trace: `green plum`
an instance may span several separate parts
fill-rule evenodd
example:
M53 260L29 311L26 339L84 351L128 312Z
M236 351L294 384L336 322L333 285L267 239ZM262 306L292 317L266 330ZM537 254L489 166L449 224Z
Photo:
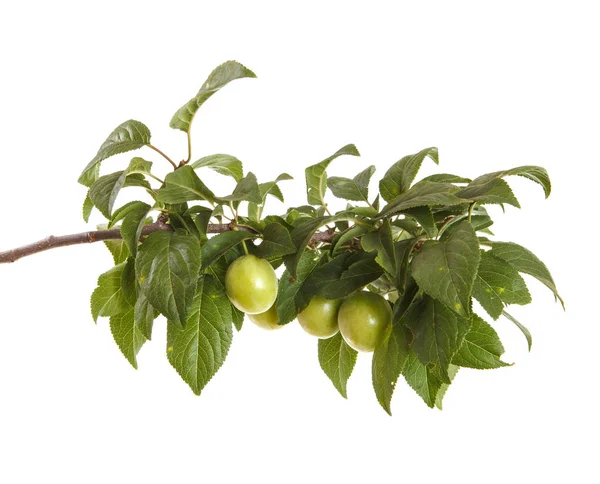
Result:
M268 311L274 303L277 297L278 287L278 280L275 271L267 260L249 254L240 257L232 262L227 270L225 278L225 286L227 295L234 306L243 312L249 314L259 314Z
M328 338L336 334L339 330L337 317L339 308L342 300L330 300L319 296L315 296L304 310L297 315L297 319L302 328L307 332L312 335L322 339Z
M383 337L386 329L391 323L392 311L388 301L383 297L375 293L367 291L359 291L350 295L342 302L338 314L338 322L340 331L347 344L355 350L365 352L372 352Z
M258 326L264 329L269 330L274 330L284 327L278 324L279 318L276 307L276 304L273 304L269 310L263 313L255 314L249 314L249 319Z

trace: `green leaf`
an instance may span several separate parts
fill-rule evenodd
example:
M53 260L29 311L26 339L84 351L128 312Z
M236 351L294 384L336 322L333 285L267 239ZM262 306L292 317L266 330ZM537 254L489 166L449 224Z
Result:
M419 183L425 181L441 183L469 183L473 180L463 177L451 174L435 174L425 177L419 181Z
M232 316L232 320L235 327L238 332L241 331L243 324L245 313L244 313L235 307L236 306L231 305Z
M233 156L225 154L215 154L206 156L194 162L190 165L193 169L204 167L210 168L223 175L232 177L237 181L241 180L243 176L243 166L240 160Z
M516 325L521 331L527 340L528 346L529 351L531 351L532 343L532 336L529 330L512 316L508 313L505 311L503 311L502 314L504 316Z
M126 261L130 254L126 244L123 240L105 240L104 243L112 255L113 259L115 265L121 264L122 262Z
M147 340L151 339L153 323L158 314L158 313L149 302L143 292L139 292L137 300L134 309L134 323L137 329Z
M377 279L383 274L383 270L375 260L376 255L364 252L345 252L314 270L306 279L302 287L302 292L311 296L317 295L329 299L340 299L358 290Z
M127 311L110 317L110 328L114 339L121 352L134 368L137 369L137 361L136 356L147 339L139 328L135 323L134 318L134 307L129 307Z
M196 113L203 103L223 87L233 80L244 78L256 78L255 74L241 64L235 61L227 61L213 70L201 87L196 96L179 109L170 121L170 127L181 131L188 132L191 124Z
M531 303L531 296L526 286L525 282L516 269L507 262L495 256L489 252L482 251L480 263L477 276L473 288L473 297L478 300L484 309L489 313L492 318L497 319L501 315L505 304L516 304L523 305Z
M464 203L464 199L459 198L454 194L460 189L454 185L445 183L420 182L407 191L393 199L385 206L377 216L377 218L384 218L404 211L415 207L426 206L451 206Z
M444 383L433 374L429 368L421 363L414 352L410 351L402 372L407 382L431 409L435 406L441 409L441 400L447 388L447 384ZM448 373L452 380L458 369L454 364L449 366Z
M92 184L89 190L88 195L92 202L106 218L110 219L115 200L119 192L123 186L127 175L125 171L120 171L108 175L102 176Z
M408 209L404 211L405 214L411 217L417 222L419 223L427 235L431 238L437 237L437 227L435 223L431 209L427 206L421 206Z
M369 204L368 195L368 187L370 180L376 169L376 167L372 165L357 175L352 179L341 177L330 177L327 182L327 184L334 195L339 198L356 201L365 201Z
M347 230L343 232L333 240L332 245L333 252L336 253L344 250L344 245L348 242L352 241L352 239L361 237L368 232L368 228L362 225L354 225Z
M346 385L355 365L357 357L357 351L348 346L345 342L340 333L338 333L332 337L327 339L319 339L318 344L318 355L320 366L338 391L344 398L347 398Z
M169 319L167 327L167 353L168 359L171 364L196 395L200 394L202 390L222 365L227 355L232 339L232 321L231 306L220 283L210 275L202 275L198 281L197 287L187 320L185 328L181 329L179 325Z
M564 302L558 293L552 277L546 265L529 250L515 243L509 242L491 242L492 248L490 254L504 260L514 267L517 271L531 275L550 289L561 303L564 309Z
M372 361L372 381L376 396L380 404L389 415L391 415L391 409L390 405L396 383L401 373L409 353L409 343L410 339L406 329L399 321L394 321L394 324L389 326L386 331L382 340L375 349Z
M136 255L139 242L148 214L152 209L149 205L142 202L138 202L125 216L120 229L123 240L132 255Z
M435 406L440 410L442 410L442 402L445 395L450 385L446 383L442 383L437 393L435 402ZM451 363L449 370L450 379L453 380L457 373L459 369L459 367Z
M520 205L508 183L500 178L493 178L483 183L475 180L455 194L456 196L483 204L508 204L520 208Z
M91 310L94 321L96 322L99 316L109 317L117 315L128 310L129 304L123 292L121 284L125 263L121 263L99 276L96 288L91 295Z
M130 256L126 261L125 265L123 269L121 281L121 285L124 296L129 305L134 306L138 297L136 274L135 273L135 258Z
M436 164L439 164L438 153L438 149L434 147L429 147L415 154L406 156L394 164L386 173L379 184L380 192L383 199L387 202L408 191L418 172L424 159L429 156Z
M340 156L344 155L361 156L354 144L350 144L343 147L331 156L327 158L319 163L310 166L305 169L305 173L307 190L307 199L309 204L314 205L323 205L325 193L327 186L327 178L326 169L333 160Z
M261 258L270 259L281 257L288 254L294 253L296 250L295 246L292 241L290 233L284 226L277 222L273 222L266 225L263 232L263 240L256 250L256 255Z
M286 173L282 173L273 181L259 184L259 188L262 199L262 203L264 204L266 200L267 195L273 196L282 202L284 201L283 195L277 184L277 183L281 181L291 180L294 178Z
M455 354L457 353L470 326L470 320L449 310L440 302L425 295L421 300L413 304L406 317L406 323L413 333L413 342L411 346L423 364L428 366L432 374L443 383L450 383L449 367Z
M489 173L481 176L473 180L472 184L481 185L488 183L490 180L502 178L506 176L518 175L526 178L539 184L544 190L546 199L551 194L551 183L547 172L544 168L537 166L521 166L512 169Z
M150 144L151 135L149 130L143 123L133 120L128 120L117 127L109 136L102 145L96 155L88 164L80 176L78 181L86 186L90 186L96 179L100 162L114 155L137 149Z
M298 301L296 299L305 280L319 264L320 259L317 253L311 249L303 253L297 265L297 273L294 279L288 270L284 271L279 281L277 305L277 311L279 318L279 324L287 324L295 319L299 311L303 310L308 304L310 300L304 300L300 297ZM302 303L298 308L298 302Z
M477 237L469 222L465 220L456 224L456 229L447 237L439 241L426 240L420 251L412 259L412 275L422 290L430 296L442 302L452 310L465 317L469 315L472 289L480 261L480 251Z
M141 290L146 296L150 304L169 319L184 325L193 299L201 263L201 248L198 239L192 235L162 231L152 233L147 237L139 248L136 260L136 273Z
M202 261L201 270L203 271L214 263L227 252L238 244L245 240L256 237L255 234L245 231L227 231L213 236L202 246Z
M85 222L89 222L89 218L93 209L94 205L92 201L89 196L89 190L85 198L82 208L82 216Z
M504 353L504 348L495 330L484 320L475 314L471 315L471 325L458 352L454 356L452 361L455 365L478 369L491 369L498 368L510 365L500 360L501 355Z
M239 181L232 194L224 197L219 197L218 200L227 202L236 201L248 201L261 204L262 200L256 177L253 173L249 172L246 176Z
M199 178L191 166L185 165L168 174L165 179L165 185L157 191L157 200L164 203L172 204L176 204L194 200L206 200L214 204L216 198L214 194Z

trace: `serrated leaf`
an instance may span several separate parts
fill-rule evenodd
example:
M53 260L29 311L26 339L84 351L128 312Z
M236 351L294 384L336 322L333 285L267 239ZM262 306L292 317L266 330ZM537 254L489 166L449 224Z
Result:
M121 352L134 368L137 369L137 355L143 345L147 340L134 321L134 307L129 307L127 311L110 317L110 328L114 339Z
M297 314L307 306L298 307L296 299L304 281L312 272L319 265L320 259L318 255L315 251L310 250L303 253L297 265L297 273L294 279L288 270L284 271L279 281L277 305L277 311L279 318L279 324L286 324L296 319ZM308 304L309 301L299 301Z
M138 202L133 209L128 211L123 220L120 230L123 240L132 255L136 255L139 242L148 213L153 209L149 205L142 202Z
M391 415L391 401L397 380L401 374L409 352L409 336L403 324L399 321L394 321L394 324L389 326L386 331L382 340L375 349L372 361L372 381L376 396L380 404L389 415Z
M115 265L121 264L122 262L126 261L130 254L126 244L121 240L115 239L117 240L105 240L104 243L110 252L113 258Z
M91 160L83 171L79 178L79 182L89 187L96 179L99 165L103 160L117 154L137 149L150 144L151 135L149 129L141 122L134 120L128 120L117 127L108 137L102 145L95 157Z
M469 183L473 180L463 177L451 174L447 174L436 174L425 177L418 182L427 181L441 183Z
M500 178L493 178L483 183L477 180L472 181L471 183L456 193L457 196L463 198L483 204L508 204L520 208L520 205L508 183Z
M148 340L151 340L153 323L158 314L158 313L149 302L143 292L139 292L137 300L134 307L134 323L139 332Z
M277 183L281 181L292 180L293 178L292 176L286 173L282 173L273 181L259 184L259 188L262 199L264 204L266 200L267 195L270 195L276 198L282 202L284 202L284 198L282 193Z
M415 207L426 206L450 206L462 204L465 201L454 194L460 189L454 185L446 183L420 182L413 187L395 198L391 199L376 217L380 218L384 218Z
M406 325L411 329L413 336L413 342L411 347L424 365L428 366L432 374L443 383L451 383L448 370L454 356L458 351L470 326L470 320L450 310L440 302L426 295L411 307L406 317Z
M157 200L164 203L172 204L176 204L194 200L206 200L214 204L216 198L214 194L199 178L191 166L185 165L170 173L165 178L165 185L157 191Z
M223 87L233 80L244 78L256 78L256 75L250 70L241 64L235 61L227 61L213 70L201 87L196 96L189 101L176 112L170 122L170 127L176 129L186 132L189 131L191 123L196 113L203 103Z
M148 205L144 202L138 201L131 201L114 211L111 218L108 223L107 228L109 229L111 228L120 221L125 218L127 214L138 209L139 207Z
M507 170L499 171L483 175L473 180L472 184L484 184L493 179L498 179L507 176L518 175L526 178L540 185L544 190L546 199L551 194L551 183L547 172L544 168L537 166L529 166L523 166L517 167Z
M540 259L527 249L515 243L509 242L491 242L492 247L490 254L504 260L514 267L517 271L531 275L550 289L561 303L564 309L564 302L558 293L556 286L550 273L546 265Z
M135 258L130 256L126 261L123 270L121 280L121 285L124 296L129 305L134 306L138 297L137 290L137 284L135 270Z
M418 172L424 159L429 156L436 164L439 164L437 147L429 147L415 154L406 156L394 164L386 173L379 184L380 194L385 201L389 202L396 197L408 191Z
M516 325L521 331L527 340L528 346L529 351L531 351L532 343L532 336L529 330L511 315L505 311L503 311L502 314L504 316Z
M444 383L433 374L429 368L420 362L414 351L410 351L403 369L402 373L410 387L419 395L430 408L436 406L441 409L441 398L445 392L448 384ZM453 378L458 368L451 364L448 370L449 375Z
M228 231L212 236L202 247L202 261L201 270L204 271L205 269L213 264L228 251L245 240L256 237L256 234L245 231Z
M319 296L329 299L340 299L358 290L377 279L383 274L383 270L375 260L376 254L361 252L352 253L347 252L340 255L316 269L307 277L302 286L302 292L311 296Z
M91 295L91 310L94 321L97 322L98 316L110 317L125 312L129 308L129 304L123 292L121 282L124 269L126 263L122 262L99 276L96 288Z
M232 339L232 322L231 305L221 285L211 275L203 275L199 278L196 291L184 329L174 322L169 320L167 327L167 353L168 359L171 364L196 395L200 394L202 390L222 365L227 355Z
M318 355L320 366L338 391L344 398L347 398L346 385L355 365L357 357L357 351L348 346L345 342L340 333L338 333L332 337L327 339L319 339L318 344Z
M89 222L89 218L93 209L94 205L92 201L89 196L89 191L86 195L82 208L82 216L85 222Z
M450 385L446 383L442 383L437 393L435 401L435 405L439 410L443 410L442 405L443 399ZM458 373L459 367L453 364L451 364L448 371L451 380L453 381L457 373Z
M412 259L412 275L422 290L431 297L440 301L453 311L465 317L469 315L472 290L481 257L477 236L469 222L465 220L458 223L455 230L447 237L439 241L426 240L421 249Z
M500 360L501 355L504 353L504 348L495 330L484 320L475 314L471 315L471 325L460 348L453 358L453 363L459 366L478 369L491 369L498 368L510 365Z
M272 259L296 252L295 246L292 241L290 233L284 226L276 222L265 225L263 233L263 238L262 242L257 248L255 253L259 258Z
M325 193L327 186L327 178L326 169L332 161L338 157L343 155L360 156L360 154L354 144L348 144L329 157L319 163L310 166L305 169L305 174L307 190L307 199L309 204L314 205L323 205Z
M243 177L243 165L240 160L233 156L225 154L215 154L206 156L192 163L191 167L195 169L197 168L208 167L220 174L234 178L236 182L241 180Z
M223 202L246 201L257 203L261 203L262 199L256 177L253 173L250 172L238 182L232 194L224 197L219 197L218 200Z
M231 305L232 316L232 320L235 327L238 332L241 331L242 328L245 315L244 313L235 307L236 306Z
M523 305L531 303L531 296L523 279L519 274L517 270L507 262L495 256L491 253L482 251L480 263L477 276L473 288L473 296L490 315L494 319L498 319L502 312L505 304L515 304Z
M368 187L370 180L376 169L376 167L372 165L357 175L352 179L341 177L332 177L328 178L327 185L336 197L348 200L359 201L365 201L369 204L368 195Z
M139 248L136 260L136 273L141 290L146 296L150 304L169 319L184 326L194 296L197 279L200 272L201 258L201 248L198 239L192 235L162 231L152 233L147 237Z
M112 210L114 203L119 192L123 186L127 175L125 171L120 171L108 175L102 176L91 185L88 195L92 202L105 217L109 219L111 218Z
M427 206L421 206L408 209L404 211L405 215L409 216L419 223L419 224L430 238L433 238L437 236L437 227L435 223L431 209Z

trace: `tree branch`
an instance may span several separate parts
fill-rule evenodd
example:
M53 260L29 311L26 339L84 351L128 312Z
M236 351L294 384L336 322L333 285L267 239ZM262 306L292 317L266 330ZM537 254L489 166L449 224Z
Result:
M24 257L55 248L88 243L110 240L117 240L122 238L119 227L108 230L99 230L59 236L50 236L36 242L13 249L2 252L0 252L0 264L14 262ZM165 217L159 216L157 222L144 226L142 232L142 236L146 236L153 232L162 230L167 231L173 230L171 226L165 222ZM312 238L310 244L315 244L325 242L330 242L333 238L333 232L328 231L315 233ZM231 223L227 224L208 224L208 233L221 233L234 229L234 224ZM237 227L237 229L251 231L253 230L242 226Z

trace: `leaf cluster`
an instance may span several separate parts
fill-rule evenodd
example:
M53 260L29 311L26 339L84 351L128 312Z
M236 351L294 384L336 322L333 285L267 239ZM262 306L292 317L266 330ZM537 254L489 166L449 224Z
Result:
M393 309L393 321L372 357L372 379L376 397L388 414L396 382L401 375L429 407L441 406L442 399L460 367L486 369L505 367L502 344L491 323L475 312L474 300L494 322L502 317L517 324L532 345L529 331L506 312L507 305L531 303L531 297L521 273L529 274L547 286L562 303L549 270L534 254L516 243L491 240L493 222L486 208L490 205L520 205L506 178L517 174L541 185L546 198L552 190L547 172L539 166L525 166L489 173L472 179L450 174L438 174L417 180L418 171L426 158L439 164L438 148L430 147L397 160L380 178L376 195L369 190L376 166L361 170L352 178L328 176L327 169L342 156L360 157L357 147L350 144L305 170L307 205L288 208L282 215L263 215L269 196L285 201L280 184L292 179L286 172L271 181L261 182L233 155L215 154L191 161L190 128L199 109L210 97L233 80L255 77L252 71L232 60L214 69L195 97L176 111L170 126L188 134L189 157L177 164L152 145L150 130L139 121L129 120L114 129L78 179L88 190L82 213L87 221L94 207L107 218L106 228L119 228L123 240L106 242L116 265L100 276L91 300L92 317L108 316L113 337L127 360L136 368L136 355L151 337L154 320L161 314L167 319L167 358L194 393L199 394L225 360L232 341L233 327L241 331L244 315L228 301L223 283L229 264L245 253L252 253L282 269L276 306L280 325L290 324L315 296L338 300L362 289L385 295ZM338 335L318 342L318 357L321 367L343 397L358 354ZM162 180L152 173L153 162L137 156L122 170L100 176L100 165L112 155L149 147L176 167ZM223 194L202 181L206 168L236 181L233 193ZM116 208L119 192L129 186L144 190L145 201L137 200ZM346 209L332 214L326 202L329 195L346 200Z

